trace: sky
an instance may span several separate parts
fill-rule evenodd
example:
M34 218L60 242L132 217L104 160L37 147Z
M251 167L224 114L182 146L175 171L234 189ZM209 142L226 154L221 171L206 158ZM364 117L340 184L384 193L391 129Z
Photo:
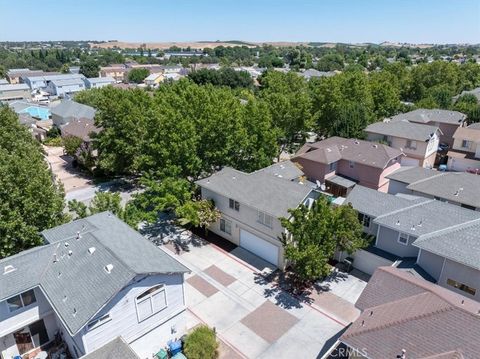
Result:
M303 41L356 43L367 42L379 43L384 41L418 43L480 43L480 0L175 0L0 0L0 41L79 40L113 40L141 42L240 40L256 42L271 41Z

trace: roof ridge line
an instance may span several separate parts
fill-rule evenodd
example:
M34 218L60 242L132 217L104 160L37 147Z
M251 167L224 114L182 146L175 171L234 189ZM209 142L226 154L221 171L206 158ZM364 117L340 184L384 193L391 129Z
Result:
M426 201L418 202L420 203L415 203L409 206L384 214L375 218L375 220L401 212L407 210L429 203L436 201L432 199L427 199Z
M408 186L413 185L420 183L422 183L432 179L435 178L439 177L444 176L448 173L447 172L443 172L437 171L438 173L430 177L429 177L415 181L409 184L408 183L407 189L408 187Z
M442 232L447 232L455 230L463 226L468 226L474 224L476 223L474 222L480 222L480 217L478 218L461 223L453 225L449 227L441 229L421 235L413 242L413 244L418 241L421 242L424 240L428 239Z
M404 323L411 320L417 320L425 318L440 313L454 310L453 304L440 297L436 294L427 290L426 291L418 294L397 300L385 303L381 305L365 309L364 312L372 311L376 308L384 306L386 304L391 304L422 295L428 294L429 295L433 295L450 306L443 308L428 312L420 315L416 315L411 317L407 317L400 320L396 320L374 327L362 330L361 329L358 333L354 333L346 336L347 337L351 337L359 334L363 334L380 330L396 325Z

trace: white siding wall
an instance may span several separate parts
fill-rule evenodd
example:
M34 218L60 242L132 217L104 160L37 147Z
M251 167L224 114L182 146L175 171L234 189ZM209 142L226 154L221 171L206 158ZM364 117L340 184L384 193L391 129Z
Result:
M480 301L480 271L448 259L446 258L442 273L438 281L438 284L448 289L475 300ZM476 291L475 297L459 289L453 287L447 284L447 279L451 279L475 289Z
M175 317L185 309L183 286L183 275L178 274L174 275L159 275L149 276L131 284L118 293L109 303L96 317L99 317L105 314L110 314L111 320L100 326L89 331L85 328L81 331L82 338L86 351L90 352L98 348L118 336L121 336L129 343L136 340L150 331L151 331L171 318ZM166 287L167 307L161 311L146 319L139 323L138 321L135 300L137 296L149 288L160 283L164 283ZM161 346L165 345L168 340L180 336L178 334L186 329L177 324L177 333L171 333L169 324L166 332L170 333L169 337L156 338L156 342Z
M34 289L36 299L36 303L13 312L9 311L6 301L0 302L0 337L13 332L22 328L26 325L30 324L52 312L52 308L39 288Z

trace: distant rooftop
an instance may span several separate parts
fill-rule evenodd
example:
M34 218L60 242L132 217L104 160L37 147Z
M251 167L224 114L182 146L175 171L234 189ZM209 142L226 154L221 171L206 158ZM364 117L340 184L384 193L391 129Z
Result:
M369 125L365 130L365 132L378 134L420 141L427 141L438 131L438 127L434 126L424 125L418 123L410 122L406 120L399 121L377 122Z
M461 124L466 117L466 115L457 111L446 110L440 109L419 109L405 113L399 114L395 116L391 117L391 121L395 121L406 120L411 122L422 123L436 122L440 123L457 124Z

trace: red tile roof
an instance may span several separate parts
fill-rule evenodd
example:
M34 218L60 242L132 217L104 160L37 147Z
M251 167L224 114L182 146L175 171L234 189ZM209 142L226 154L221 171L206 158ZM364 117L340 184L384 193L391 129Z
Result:
M402 349L406 349L406 358L436 358L440 359L455 358L480 358L480 304L439 286L392 267L382 267L377 269L356 304L363 311L359 318L350 326L340 339L346 345L364 351L370 359L394 358L402 353Z

